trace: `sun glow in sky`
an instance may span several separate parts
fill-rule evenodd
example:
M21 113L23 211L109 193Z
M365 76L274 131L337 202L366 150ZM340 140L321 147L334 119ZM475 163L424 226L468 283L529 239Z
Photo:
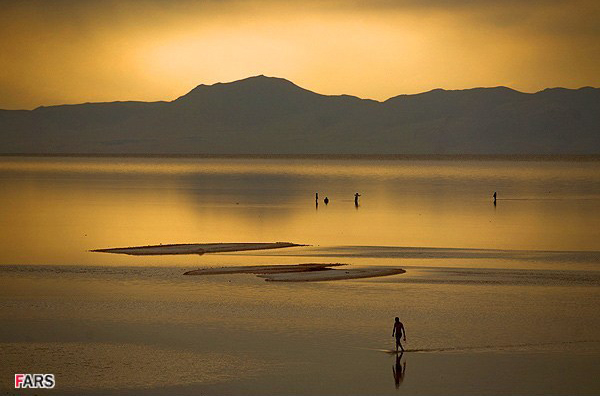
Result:
M542 0L538 1L460 0L375 0L371 1L301 0L290 2L279 0L173 0L25 1L0 1L0 109L30 108L51 104L122 100L171 100L187 92L197 85L236 80L259 74L286 78L305 88L324 94L348 94L380 100L402 93L416 93L440 87L450 89L505 85L528 93L557 85L571 88L600 85L600 3L594 0Z

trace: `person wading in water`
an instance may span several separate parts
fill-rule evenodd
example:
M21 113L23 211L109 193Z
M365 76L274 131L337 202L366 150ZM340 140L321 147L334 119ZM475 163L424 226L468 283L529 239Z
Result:
M400 347L401 351L404 352L404 349L401 343L401 337L406 343L406 333L405 329L403 325L400 321L398 317L396 317L393 329L392 337L396 336L396 351L398 351L398 347Z

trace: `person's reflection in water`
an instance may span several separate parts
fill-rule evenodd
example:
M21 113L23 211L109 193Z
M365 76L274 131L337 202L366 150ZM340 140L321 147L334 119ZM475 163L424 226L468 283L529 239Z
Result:
M405 360L401 366L401 359L403 355L403 352L399 353L401 354L396 354L396 360L395 365L391 368L393 368L393 372L395 384L396 389L399 389L400 386L403 381L406 371L406 362Z

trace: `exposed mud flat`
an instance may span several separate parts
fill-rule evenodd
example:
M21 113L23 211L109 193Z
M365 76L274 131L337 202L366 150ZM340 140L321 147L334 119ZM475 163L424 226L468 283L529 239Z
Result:
M301 282L324 281L328 281L354 279L379 277L395 275L405 273L406 271L399 268L358 268L354 269L346 269L340 270L332 269L328 269L320 271L306 272L262 274L258 276L268 281L281 282Z
M266 281L283 282L300 282L325 281L353 279L386 276L400 274L406 272L402 269L398 268L350 268L336 269L331 267L338 267L348 265L340 263L304 263L306 264L288 265L277 265L249 266L210 268L196 270L185 272L184 275L212 275L235 274L249 273L265 279Z
M307 246L288 242L276 242L274 243L214 243L204 244L200 243L194 244L175 244L155 245L117 248L95 249L90 252L96 252L122 254L135 255L167 255L190 254L197 254L229 252L285 248L299 246Z

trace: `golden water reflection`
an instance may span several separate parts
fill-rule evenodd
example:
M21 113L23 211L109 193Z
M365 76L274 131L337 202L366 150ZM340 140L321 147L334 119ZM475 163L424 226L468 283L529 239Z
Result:
M84 264L125 262L132 259L88 253L89 249L167 243L222 242L263 242L286 241L321 246L393 246L557 250L600 250L600 164L595 162L419 161L321 161L305 159L275 160L205 159L18 158L0 160L0 264ZM330 199L330 204L314 206L315 190ZM360 207L354 208L354 192L361 192ZM500 191L497 207L491 201L492 191Z

